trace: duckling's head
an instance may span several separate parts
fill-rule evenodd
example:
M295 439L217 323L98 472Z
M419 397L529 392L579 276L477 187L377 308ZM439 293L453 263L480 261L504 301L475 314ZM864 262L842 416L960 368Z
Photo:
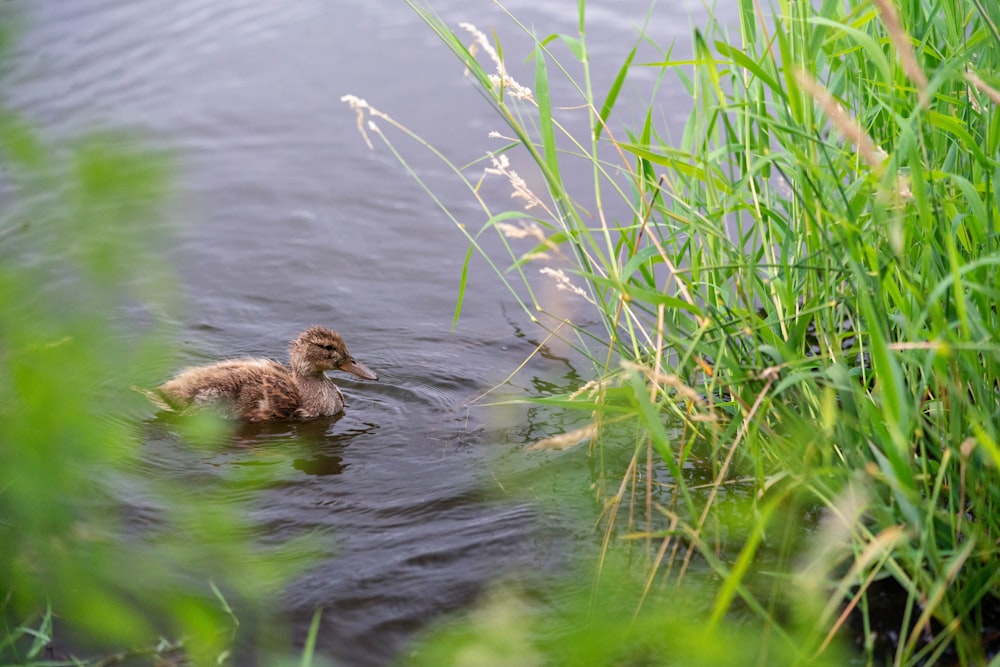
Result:
M377 374L352 358L341 336L336 332L320 326L313 326L300 334L290 345L290 363L294 372L301 375L317 375L329 370L341 370L368 380L378 380Z

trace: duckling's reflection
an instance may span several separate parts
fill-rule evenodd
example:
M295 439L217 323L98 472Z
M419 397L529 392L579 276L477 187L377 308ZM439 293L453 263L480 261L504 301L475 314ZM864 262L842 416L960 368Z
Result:
M336 455L331 455L318 453L309 458L298 458L293 460L293 467L309 475L317 476L340 475L347 467L343 462L343 457Z
M370 423L358 423L352 429L334 432L334 424L342 418L338 416L333 418L285 424L283 429L280 424L243 424L239 430L242 447L259 447L276 442L292 442L305 446L297 449L300 455L292 460L292 467L308 475L319 476L339 475L347 469L342 453L347 446L357 438L371 435L378 429L378 425Z
M209 443L202 443L222 451L250 450L280 453L286 445L292 445L298 457L292 459L292 466L299 471L315 476L338 475L348 469L340 453L356 438L370 436L379 428L378 424L354 421L352 429L335 431L335 425L343 419L342 415L306 421L247 422L225 422L232 425L232 430L225 433L216 433ZM170 432L176 437L183 439L184 423L192 417L162 413L148 422L146 426L165 435Z
M332 432L335 424L343 418L343 413L332 417L322 418L307 421L235 422L231 437L233 446L253 447L272 442L294 441L310 443L319 443L338 436Z

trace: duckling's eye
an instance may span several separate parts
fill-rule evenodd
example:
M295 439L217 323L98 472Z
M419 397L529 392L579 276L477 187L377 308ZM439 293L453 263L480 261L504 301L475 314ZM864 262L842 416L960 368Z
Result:
M322 346L325 350L329 351L333 351L334 350L334 346L331 344L325 344Z

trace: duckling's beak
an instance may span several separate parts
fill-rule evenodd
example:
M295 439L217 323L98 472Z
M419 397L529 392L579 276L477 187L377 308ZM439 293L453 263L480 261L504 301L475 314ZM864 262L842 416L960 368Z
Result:
M350 358L339 366L339 371L340 370L350 373L367 380L377 380L379 379L378 375L365 366L351 358Z

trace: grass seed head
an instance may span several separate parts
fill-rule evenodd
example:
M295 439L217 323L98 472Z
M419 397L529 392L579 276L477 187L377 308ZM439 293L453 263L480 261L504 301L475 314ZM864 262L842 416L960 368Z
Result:
M471 55L475 57L480 49L492 60L496 68L496 73L488 76L493 86L494 92L501 96L505 91L512 97L534 103L534 98L531 89L518 83L509 73L501 59L485 34L474 25L466 21L458 25L472 35L474 40L469 50Z

